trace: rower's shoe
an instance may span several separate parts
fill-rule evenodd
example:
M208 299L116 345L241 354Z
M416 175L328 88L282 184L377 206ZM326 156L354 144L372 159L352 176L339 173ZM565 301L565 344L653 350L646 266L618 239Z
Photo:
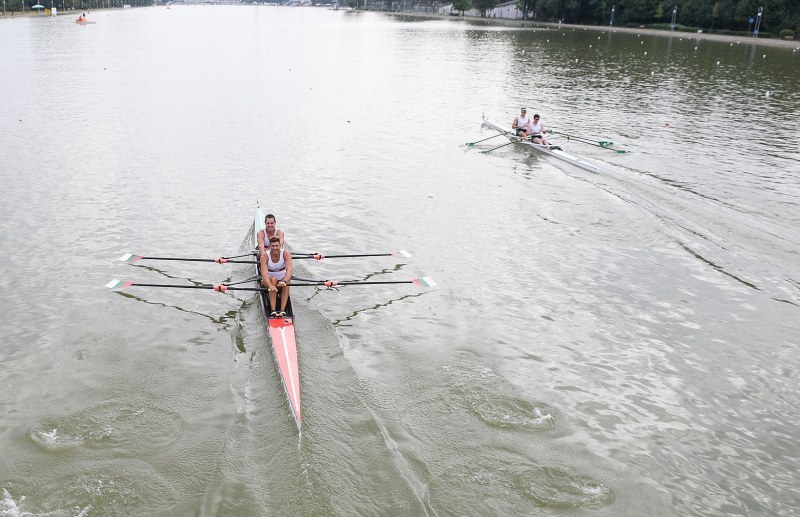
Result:
M269 317L272 318L278 317L278 312L276 311L272 311Z
M551 150L556 150L563 151L563 149L562 149L558 146L553 146L552 145Z
M279 311L277 314L278 317L286 317L286 312L284 311Z

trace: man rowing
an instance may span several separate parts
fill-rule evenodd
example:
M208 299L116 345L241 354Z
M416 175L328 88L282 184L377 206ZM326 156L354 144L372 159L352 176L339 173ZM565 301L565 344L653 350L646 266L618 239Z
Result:
M265 229L259 230L257 238L259 253L259 257L263 257L269 249L271 238L276 237L280 240L280 248L284 248L285 245L284 232L276 226L276 217L272 214L267 214L265 218Z
M512 129L515 130L515 135L523 138L527 138L529 134L530 120L526 114L527 111L525 107L522 106L520 114L513 119L512 124Z
M529 126L529 132L533 143L546 146L550 146L549 142L544 138L545 129L543 125L540 121L540 114L534 114L533 119ZM561 148L557 146L552 146L549 148L557 150L561 150Z
M266 254L260 256L262 285L267 288L270 307L270 317L285 317L287 304L289 299L289 285L292 275L292 260L291 253L283 248L280 238L274 236L269 239L269 248ZM277 309L277 296L279 289L281 293L280 310Z

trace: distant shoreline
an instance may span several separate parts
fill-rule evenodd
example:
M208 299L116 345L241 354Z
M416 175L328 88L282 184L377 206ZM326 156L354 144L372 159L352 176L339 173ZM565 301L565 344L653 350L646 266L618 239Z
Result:
M437 20L442 20L479 25L489 25L515 27L524 29L553 28L643 34L664 37L675 37L699 40L714 41L742 44L753 44L759 46L790 48L800 51L800 40L785 40L774 38L758 38L704 33L676 31L640 28L614 27L591 25L562 24L511 19L483 18L455 16L426 13L404 12L386 12L376 11L382 14L398 17ZM6 16L0 16L0 20L26 17L49 16L30 11L15 12L13 16L7 13ZM90 11L77 9L58 12L58 16ZM90 10L94 12L108 10L121 10L117 8L99 8Z
M0 20L8 20L37 17L46 18L51 18L50 14L39 13L36 11L27 10L23 13L22 11L14 11L13 17L11 12L8 8L4 17L0 11ZM92 13L113 10L124 10L120 8L104 8L82 9L73 9L57 10L57 16L78 15L81 13L86 13L89 17Z
M468 23L476 25L491 25L517 27L526 29L547 28L554 28L626 33L643 34L665 37L677 37L682 38L744 44L754 44L760 46L764 46L800 49L800 40L786 40L771 38L759 38L691 32L670 31L642 28L611 27L605 26L564 24L493 18L481 18L407 12L387 12L384 14L400 17L444 20Z

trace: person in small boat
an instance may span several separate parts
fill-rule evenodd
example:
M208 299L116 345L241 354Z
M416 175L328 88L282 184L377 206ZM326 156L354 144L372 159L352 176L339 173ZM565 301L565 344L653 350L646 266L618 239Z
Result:
M82 13L84 14L80 15L77 21L78 21L82 22L87 20L86 15L86 13Z
M544 135L545 131L546 131L543 125L540 121L540 114L534 114L533 119L529 127L530 129L529 134L530 132L531 141L536 144L550 146ZM556 150L561 150L561 148L557 146L552 146L549 148Z
M262 281L262 285L267 288L270 307L270 317L284 317L289 297L289 285L292 275L292 260L291 253L282 247L281 240L274 236L269 239L269 251L260 257ZM277 308L277 296L279 289L281 292L280 309Z
M285 247L284 233L281 229L277 228L275 215L271 214L267 214L265 218L265 229L258 231L257 238L259 253L259 257L263 257L268 250L271 237L277 237L280 241L281 248Z
M515 135L526 139L529 135L530 120L526 114L527 111L525 107L522 107L519 115L515 117L512 122L512 129L515 130Z

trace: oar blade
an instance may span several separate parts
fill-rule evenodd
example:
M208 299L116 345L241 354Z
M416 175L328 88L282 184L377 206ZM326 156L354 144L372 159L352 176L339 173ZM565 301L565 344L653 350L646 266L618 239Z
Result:
M437 286L436 282L432 278L428 276L424 276L424 277L412 280L411 282L416 285L423 287L427 287L432 288Z
M114 279L104 286L111 289L123 289L132 285L133 283L129 281L125 281Z
M394 252L393 253L392 251L391 256L397 257L410 258L414 255L405 250L399 250Z
M118 259L123 262L130 263L134 263L139 260L143 258L143 256L135 255L128 253L124 255Z

